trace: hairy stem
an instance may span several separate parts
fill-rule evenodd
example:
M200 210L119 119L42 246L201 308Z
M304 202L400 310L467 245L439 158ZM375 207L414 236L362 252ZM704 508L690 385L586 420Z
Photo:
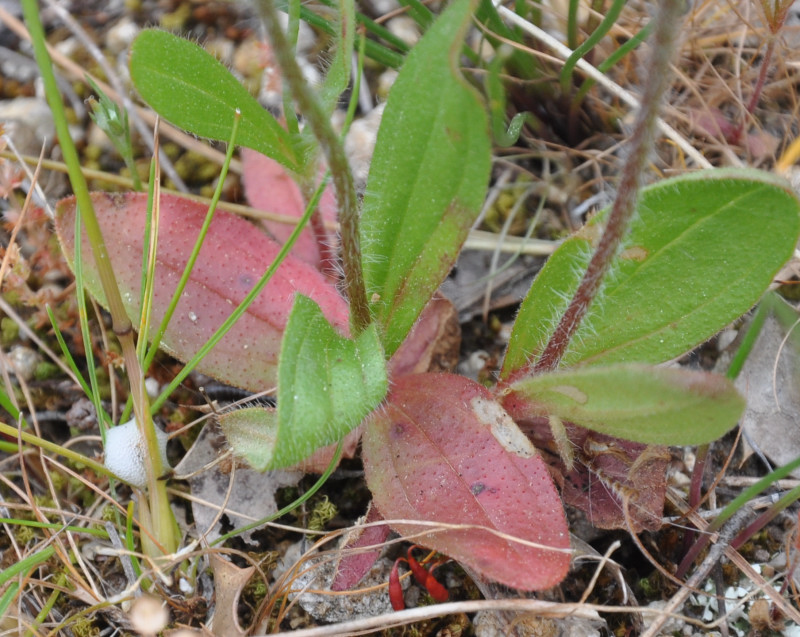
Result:
M580 284L572 300L534 368L534 373L557 369L571 339L600 289L603 278L608 271L634 216L641 177L653 147L658 114L662 98L669 84L670 73L669 68L679 31L684 3L680 0L661 0L659 7L653 39L653 49L647 81L630 139L630 153L623 168L617 194L603 234Z
M357 335L370 324L370 316L362 270L360 240L358 221L358 203L351 171L342 146L322 108L306 83L280 25L278 12L272 0L258 0L258 6L284 77L290 88L298 108L306 119L326 157L335 187L339 212L345 277L344 282L350 306L350 319L353 336Z

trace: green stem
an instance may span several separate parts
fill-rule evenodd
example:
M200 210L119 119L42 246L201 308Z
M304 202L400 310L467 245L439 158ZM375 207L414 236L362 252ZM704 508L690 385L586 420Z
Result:
M177 547L174 518L168 502L165 482L159 479L165 472L154 427L150 416L141 368L136 353L131 322L127 316L85 179L80 168L80 159L70 134L64 106L59 92L48 51L36 0L22 0L22 7L43 82L48 103L51 109L61 149L97 267L100 280L112 320L112 328L120 343L134 405L134 411L142 437L146 442L147 453L144 460L148 475L148 492L153 513L154 533L166 550L172 553ZM77 235L76 243L82 239Z
M272 0L259 0L258 5L267 31L272 42L275 55L299 109L312 129L328 162L336 192L339 214L345 277L344 282L350 305L350 317L352 333L355 337L370 324L370 316L362 270L358 213L358 202L348 161L341 144L322 108L307 84L282 31L277 10Z
M242 114L237 110L234 118L231 136L215 191L192 251L167 309L152 340L151 346L144 360L143 369L148 370L158 350L162 338L175 311L193 270L223 192L224 184L235 147L235 140Z
M42 522L34 520L24 520L12 518L0 518L0 524L5 524L35 528L42 528L63 531L68 531L74 533L83 533L106 539L108 539L108 533L103 529L99 529L88 527L81 527L59 523Z
M120 480L120 479L103 465L81 454L34 435L17 429L4 423L0 423L0 434L4 434L15 439L19 438L24 442L34 446L38 447L55 455L59 455L71 461L76 464L81 464L89 468L97 474Z
M573 52L565 62L560 75L560 80L562 91L565 96L569 91L572 73L578 61L592 49L608 32L615 23L625 5L628 0L615 0L612 4L601 23L581 45L574 49Z

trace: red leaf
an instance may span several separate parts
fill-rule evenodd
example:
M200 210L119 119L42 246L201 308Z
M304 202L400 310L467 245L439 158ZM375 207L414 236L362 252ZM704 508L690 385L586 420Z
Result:
M546 467L539 454L484 387L468 379L450 374L421 374L397 378L384 408L369 418L363 441L363 453L367 483L384 518L419 520L448 524L478 525L485 528L452 529L427 533L414 540L456 559L486 577L517 589L534 590L551 587L562 580L569 566L569 537L562 505ZM407 535L430 530L431 526L392 524L397 531ZM498 536L488 528L540 546L535 547Z
M457 366L461 336L458 315L454 306L449 300L437 293L426 305L410 333L391 358L388 364L390 377L399 377L404 375L427 372L452 371Z
M280 246L244 219L223 211L217 211L188 284L162 342L162 347L184 362L195 354L253 287L278 253ZM254 302L233 328L208 354L198 369L230 384L258 391L275 384L281 339L296 291L313 298L320 306L328 319L344 333L348 332L348 312L346 302L318 271L304 262L289 256ZM141 270L147 199L146 193L92 193L92 199L128 315L138 325ZM154 298L153 331L163 316L192 249L207 211L204 205L178 196L165 194L161 198L159 235ZM61 244L69 261L73 260L75 199L63 199L57 206L56 227ZM84 234L82 249L87 286L94 296L105 302L88 240Z
M341 591L353 589L368 572L381 554L381 547L373 550L354 552L344 555L338 565L337 570L331 585L331 591ZM369 546L379 546L384 542L390 533L388 525L376 525L363 528L357 530L358 535L347 541L343 549L358 549ZM376 508L371 505L364 520L364 524L380 521L382 517Z
M662 524L661 520L666 490L666 468L671 456L665 447L644 444L623 440L577 427L571 427L574 432L569 438L578 448L574 469L566 474L563 495L565 502L586 512L591 523L600 529L628 528L636 534L644 530L658 530Z
M241 153L242 169L242 179L248 201L254 208L295 218L299 220L305 209L305 202L299 187L292 178L278 162L255 151L243 148ZM292 254L316 267L320 265L321 258L317 244L311 229L306 227L292 249ZM324 192L319 204L319 210L324 220L332 222L336 220L337 210L333 188L329 185ZM290 224L267 220L263 224L280 243L286 240L295 227Z

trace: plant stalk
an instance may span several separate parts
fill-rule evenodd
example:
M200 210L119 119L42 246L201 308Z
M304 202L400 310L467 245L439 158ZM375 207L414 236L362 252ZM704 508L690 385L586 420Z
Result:
M148 472L148 491L154 526L152 530L162 546L170 553L177 549L173 515L168 501L165 482L159 479L165 472L158 446L156 435L148 407L142 372L136 353L131 322L127 317L112 266L94 210L85 179L81 171L79 156L70 135L66 116L54 75L36 0L22 0L23 13L30 33L36 59L44 83L47 100L52 112L56 130L68 172L95 260L112 319L112 326L121 346L134 404L134 411L141 434L146 443L148 452L145 461Z
M630 139L630 153L624 165L616 197L605 229L585 274L571 302L532 371L536 373L554 370L558 367L570 341L600 289L604 277L609 270L625 236L635 213L641 178L654 144L657 119L662 99L670 81L670 64L679 32L684 4L681 0L662 0L656 17L653 38L653 48L647 81Z
M297 106L311 128L327 160L336 192L341 230L342 254L345 275L344 282L350 306L350 322L354 337L368 326L371 320L367 301L362 269L357 199L351 171L342 146L320 104L307 85L281 27L277 10L272 0L258 0L258 6L266 29L272 43L274 52L284 78L290 88Z

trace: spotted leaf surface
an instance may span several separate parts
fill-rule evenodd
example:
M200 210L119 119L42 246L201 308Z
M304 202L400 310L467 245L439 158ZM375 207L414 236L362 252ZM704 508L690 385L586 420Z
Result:
M487 389L466 378L448 374L419 374L401 377L394 382L385 406L370 417L362 440L366 478L380 512L399 533L424 533L414 540L450 556L490 579L523 590L546 589L563 580L569 566L569 537L561 501L542 458L504 410L493 399ZM392 523L393 519L418 520L442 524L475 525L464 528L443 530L412 523Z
M217 211L190 279L160 346L184 362L195 354L252 289L278 253L280 246L248 222L230 213ZM316 300L328 320L344 334L348 332L348 312L346 302L318 271L308 264L289 256L250 307L229 332L209 353L199 367L200 371L231 384L256 391L275 385L281 340L297 292ZM92 193L92 199L128 315L136 326L140 311L140 292L147 198L145 193ZM192 249L207 211L204 205L173 195L162 195L152 325L157 326L166 310ZM71 265L74 252L75 200L67 197L57 205L56 227L61 245ZM105 299L88 241L84 233L82 251L87 289L104 305Z

